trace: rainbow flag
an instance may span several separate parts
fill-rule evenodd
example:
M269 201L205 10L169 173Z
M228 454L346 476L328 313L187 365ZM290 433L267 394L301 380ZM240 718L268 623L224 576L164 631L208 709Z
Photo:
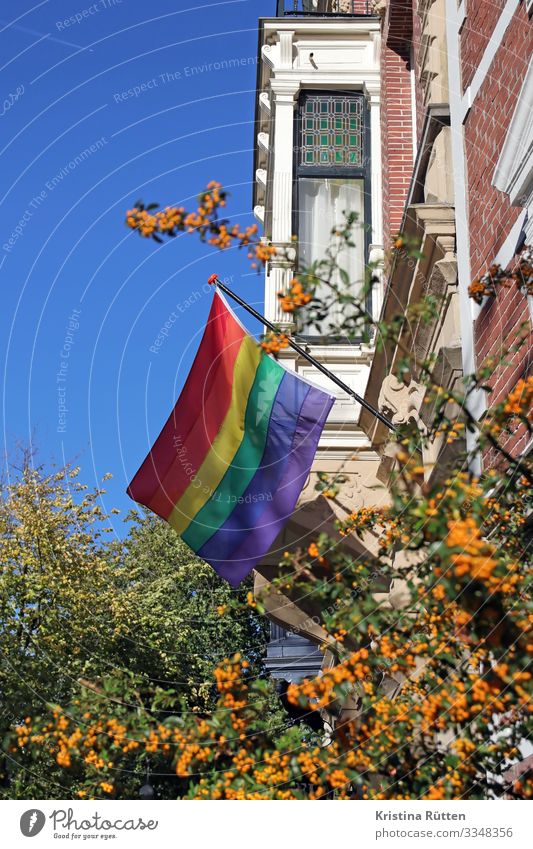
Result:
M199 557L206 561L233 586L237 586L267 552L292 512L308 476L322 430L334 400L332 396L299 377L266 354L240 323L221 294L216 291L205 331L189 375L178 400L159 436L128 488L128 495L166 520Z

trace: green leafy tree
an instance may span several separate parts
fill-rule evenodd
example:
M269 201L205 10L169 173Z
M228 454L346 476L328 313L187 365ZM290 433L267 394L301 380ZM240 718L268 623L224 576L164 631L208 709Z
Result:
M200 714L213 708L216 691L212 672L219 662L240 648L255 675L263 673L262 656L266 638L266 622L248 602L249 584L235 592L189 550L168 525L151 515L129 515L129 532L123 541L109 541L111 526L99 503L103 490L89 491L78 479L79 469L62 469L50 472L34 466L27 455L19 471L2 488L0 503L0 546L2 570L0 576L0 689L2 704L0 716L2 738L13 726L25 730L29 716L72 713L95 716L110 706L151 719L166 719L170 703L180 711ZM5 797L50 798L71 794L85 785L84 768L72 773L63 769L67 761L56 753L49 765L50 747L44 746L30 766L25 747L15 753L6 746L1 772ZM124 793L135 795L149 765L146 752L130 748L125 769ZM169 792L163 777L155 781L160 797Z
M195 555L166 522L145 511L140 517L135 513L130 514L131 530L120 548L120 620L115 627L118 652L125 668L134 673L147 674L154 684L172 688L192 708L208 708L212 706L214 691L212 673L215 666L230 654L240 650L256 672L263 672L262 659L266 638L266 623L247 602L252 589L249 581L236 592L217 576L213 569Z

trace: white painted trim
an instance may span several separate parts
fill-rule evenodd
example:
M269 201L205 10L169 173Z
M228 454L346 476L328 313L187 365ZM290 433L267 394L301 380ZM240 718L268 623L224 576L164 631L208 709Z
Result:
M501 45L506 31L521 0L508 0L498 20L472 80L461 103L461 122L463 122L470 108L486 78L492 63ZM456 23L456 30L458 35L460 29L459 18L459 10L455 9L454 23ZM446 2L449 10L450 3Z
M381 24L379 20L370 18L362 20L361 19L339 18L330 20L323 18L297 18L275 18L261 19L265 34L272 31L277 32L284 30L298 31L300 33L323 33L329 36L339 34L344 36L348 33L355 35L360 34L364 36L369 33L381 31Z
M501 247L493 262L500 265L504 268L508 265L515 254L516 248L520 234L524 226L527 215L527 210L524 210L513 226L504 243ZM530 322L533 326L533 296L527 294L527 299Z
M497 254L490 260L490 264L494 263L500 265L504 268L508 265L515 254L517 243L527 215L526 209L523 214L519 216ZM491 299L492 295L484 295L479 310ZM531 307L529 300L533 300L529 295L528 298L528 303L531 311Z
M457 0L446 0L446 17L448 57L449 91L455 206L456 232L456 248L458 279L458 290L463 373L467 376L475 371L474 320L479 310L467 293L471 280L470 247L466 182L463 115L459 42L460 15L457 6ZM478 390L470 399L470 411L476 419L480 419L486 409L486 394ZM467 447L469 451L475 451L477 443L476 435L467 433ZM481 470L481 458L477 454L471 470L478 474Z
M495 170L492 182L495 187L508 195L512 205L528 207L533 214L533 58L532 58L525 76L519 96Z
M494 261L505 267L509 263L514 253L521 230L525 228L526 244L530 245L533 235L533 58L531 58L518 100L493 177L493 185L501 191L507 193L512 205L526 207L515 224ZM527 298L530 321L533 325L533 297L528 294ZM533 9L533 0L529 4Z
M380 99L378 95L371 95L369 99L370 119L371 191L372 239L372 245L381 247L383 242L382 219L382 159L381 136L381 110ZM370 260L366 256L365 261Z
M410 71L411 99L411 110L412 132L413 162L416 162L417 148L417 121L416 98L416 80L414 66L414 62L411 62L413 66Z
M472 105L472 89L470 84L466 89L463 97L461 103L461 123L465 124L464 123L467 117Z
M279 359L278 363L285 371L297 377L305 383L320 391L334 400L338 400L339 395L327 391L324 386L317 383L303 375L299 370L297 371L288 364ZM256 342L258 341L252 333L248 329L234 310L223 292L215 286L215 296L221 300L227 310L235 321L239 325L249 338ZM357 403L352 397L343 393L344 396Z
M265 209L266 232L275 245L279 241L285 251L290 247L291 229L293 149L293 111L300 89L362 91L370 102L372 166L373 244L382 242L381 211L380 86L379 42L381 25L378 19L312 19L287 18L261 19L261 43L258 91L269 95L270 117L265 103L260 103L264 121L260 128L263 132L268 129L268 136L262 136L263 145L269 148L268 165L265 154L257 158L256 167L268 169ZM370 451L370 443L357 424L361 407L349 396L338 396L320 441L318 462L337 453L342 460L356 450ZM338 373L363 396L374 351L370 346L311 346L313 355ZM286 258L274 258L268 265L265 275L265 316L281 326L287 322L280 310L277 293L286 289L295 272ZM292 350L281 353L280 361L284 366L331 395L333 387L325 379L325 385L314 379L312 366L298 363ZM309 60L309 53L314 53L313 64Z
M467 0L462 0L458 7L458 13L457 11L458 18L459 34L463 27L468 14L467 7Z
M520 234L523 227L527 212L524 210L511 229L505 241L500 248L497 254L494 258L493 262L500 265L504 268L508 265L514 255Z

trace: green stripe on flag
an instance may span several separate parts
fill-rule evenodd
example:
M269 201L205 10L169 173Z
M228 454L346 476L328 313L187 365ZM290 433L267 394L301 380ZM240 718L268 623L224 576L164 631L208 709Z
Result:
M279 386L286 372L280 365L265 355L261 358L249 396L246 410L243 439L219 485L211 497L196 515L182 535L185 542L196 552L218 529L224 523L238 503L260 464L265 448L271 412Z

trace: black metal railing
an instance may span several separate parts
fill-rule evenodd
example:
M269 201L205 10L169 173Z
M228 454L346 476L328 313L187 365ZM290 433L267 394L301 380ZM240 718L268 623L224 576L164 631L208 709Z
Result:
M294 683L300 682L303 678L316 677L320 671L324 657L318 646L310 642L307 638L287 631L280 626L270 622L270 640L267 645L267 653L264 661L271 678L284 680Z
M292 16L316 16L321 17L326 16L343 17L362 16L375 15L371 0L277 0L277 17Z

